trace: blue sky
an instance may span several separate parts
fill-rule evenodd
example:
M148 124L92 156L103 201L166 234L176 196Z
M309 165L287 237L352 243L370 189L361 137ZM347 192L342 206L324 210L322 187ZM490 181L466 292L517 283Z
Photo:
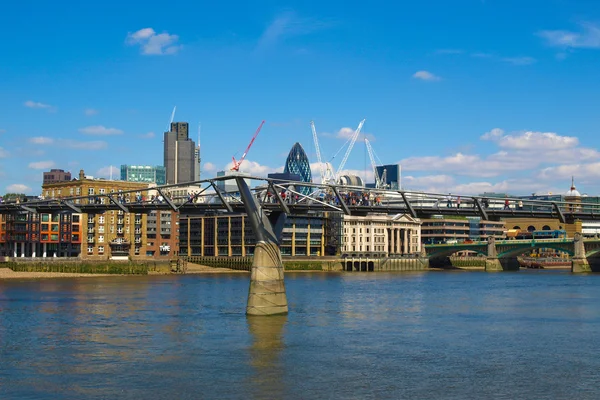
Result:
M159 4L137 1L70 2L68 7L49 1L22 1L3 4L0 19L0 190L39 194L43 171L53 167L100 177L122 164L162 164L162 134L167 127L173 107L177 106L176 120L189 122L194 138L200 121L204 179L229 166L232 156L240 157L261 119L267 121L241 169L259 175L282 169L288 150L299 140L313 162L317 162L309 122L315 120L324 160L330 160L362 118L367 118L363 130L383 163L402 163L404 188L470 194L492 191L518 194L567 191L573 174L578 190L593 195L600 195L600 155L597 136L600 119L597 98L600 91L600 2L555 0L431 0L426 2L266 1L246 3L173 1ZM357 142L345 168L362 176L373 176L363 141ZM337 169L343 151L332 162Z

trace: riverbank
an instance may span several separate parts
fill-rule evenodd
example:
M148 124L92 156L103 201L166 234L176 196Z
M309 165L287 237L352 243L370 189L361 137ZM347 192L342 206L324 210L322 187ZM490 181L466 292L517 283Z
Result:
M50 272L21 271L14 271L9 268L0 268L0 280L7 279L29 279L50 278L54 278L95 277L118 276L123 276L125 275L107 274L74 273Z

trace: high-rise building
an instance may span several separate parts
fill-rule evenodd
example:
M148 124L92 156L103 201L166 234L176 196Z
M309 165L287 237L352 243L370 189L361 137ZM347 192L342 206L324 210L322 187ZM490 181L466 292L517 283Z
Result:
M376 166L377 173L380 178L382 178L383 182L386 186L386 188L397 190L401 190L401 164L392 164L388 165Z
M143 166L121 165L121 180L131 182L155 183L158 185L166 185L166 175L164 166Z
M166 171L166 184L173 184L190 182L194 181L199 173L199 148L197 157L196 152L196 146L193 140L189 139L189 126L187 122L173 122L170 127L170 131L164 133L164 164Z
M300 176L302 182L312 182L312 178L310 166L310 163L307 156L300 143L296 142L290 151L286 160L284 170L284 174L296 174ZM297 190L304 195L307 195L311 193L312 189L311 187L298 187Z
M71 173L65 171L61 169L52 169L48 172L43 172L43 183L45 184L61 182L70 181L71 179Z

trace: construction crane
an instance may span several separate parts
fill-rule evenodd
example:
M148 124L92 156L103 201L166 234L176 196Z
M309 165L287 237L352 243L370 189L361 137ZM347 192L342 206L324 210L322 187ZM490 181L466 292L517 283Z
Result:
M239 161L236 161L235 157L232 156L233 162L233 167L230 169L233 171L239 171L240 166L244 160L250 149L252 145L259 133L261 129L265 122L264 120L263 120L257 129L249 144L244 152L241 157Z
M317 159L319 166L320 171L321 183L325 184L328 183L334 183L334 174L332 170L332 167L330 163L323 164L318 139L315 126L314 121L311 121L311 125L313 137L316 153Z
M351 138L349 146L347 149L343 159L342 160L337 170L337 172L335 176L335 181L337 182L339 178L339 175L342 171L345 165L354 145L357 139L364 124L365 120L364 118L359 124L358 127Z
M376 188L381 189L386 188L386 176L387 172L384 168L381 178L379 175L377 169L375 158L374 151L370 143L366 137L364 140L373 170Z

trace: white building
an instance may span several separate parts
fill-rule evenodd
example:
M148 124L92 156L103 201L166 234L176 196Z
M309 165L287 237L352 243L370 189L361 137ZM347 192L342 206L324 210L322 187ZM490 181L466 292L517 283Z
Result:
M342 253L352 256L361 254L382 257L393 255L419 254L421 250L421 221L406 214L400 214L393 216L382 214L374 214L366 216L344 216L342 236Z

